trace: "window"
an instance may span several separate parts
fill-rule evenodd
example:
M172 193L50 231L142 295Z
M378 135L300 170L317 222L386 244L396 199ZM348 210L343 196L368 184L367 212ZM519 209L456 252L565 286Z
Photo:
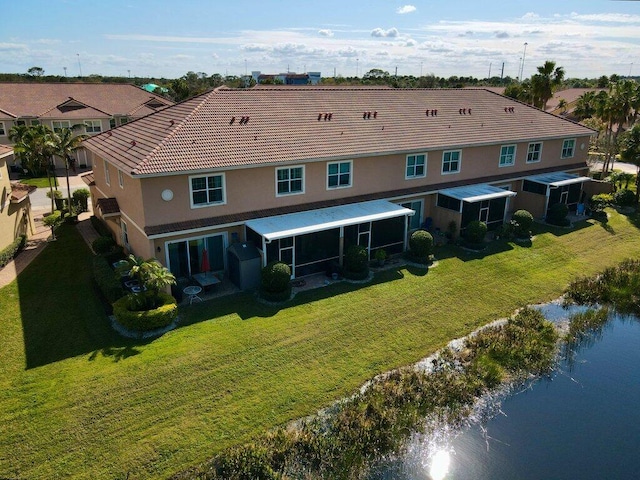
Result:
M86 133L100 133L102 130L101 125L101 121L99 120L85 120L84 122Z
M574 156L575 144L575 139L568 139L563 141L562 152L561 158L570 158Z
M54 132L59 133L61 132L63 128L70 128L71 126L69 121L52 121L52 125Z
M417 155L408 155L406 159L406 179L415 178L426 177L426 154L419 154Z
M295 167L281 168L276 168L276 186L277 196L304 193L304 167L300 166Z
M122 241L123 245L127 248L129 248L128 228L126 223L125 222L121 220L121 227Z
M116 126L116 122L115 118L111 118L109 122L110 124L110 129L114 129Z
M1 136L5 136L6 134L5 126L4 122L0 122L0 134Z
M216 175L195 177L190 177L190 185L191 191L192 207L199 207L219 204L223 204L226 202L224 189L225 181L224 174L220 174Z
M528 146L527 158L526 163L535 163L540 161L541 157L542 143L530 143Z
M443 152L442 170L442 174L448 174L457 173L460 171L461 155L461 151L447 151Z
M516 146L514 145L507 145L501 147L499 162L499 166L502 167L507 166L511 166L515 164L515 160Z
M129 120L128 117L121 117L119 120L119 125L123 125L127 123L128 123Z
M16 125L21 126L26 126L27 124L25 120L17 120L16 123Z
M110 185L110 174L108 166L108 164L105 160L104 163L104 168L105 182L109 187Z
M120 188L124 188L124 176L122 171L120 170L118 170L118 181Z
M352 162L350 161L345 162L327 163L327 169L328 173L327 180L327 188L345 188L351 186L351 174Z
M32 120L31 123L32 126L36 126L40 125L40 121L38 120Z

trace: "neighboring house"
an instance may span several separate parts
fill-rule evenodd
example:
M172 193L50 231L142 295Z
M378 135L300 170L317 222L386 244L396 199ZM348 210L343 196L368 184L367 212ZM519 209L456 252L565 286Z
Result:
M570 118L572 117L572 113L575 109L578 100L585 92L595 92L596 94L602 91L606 91L606 89L600 88L573 88L557 91L553 95L553 97L548 100L547 104L546 111L558 115L562 115ZM566 102L564 106L560 106L560 102L562 99Z
M272 83L277 82L283 85L317 85L321 80L321 72L311 72L299 74L292 72L273 74L263 74L259 71L252 71L251 75L253 79L257 84Z
M14 125L33 125L44 124L54 130L77 125L83 126L76 133L81 134L95 135L138 118L148 115L174 103L131 84L71 83L0 83L0 144L10 145L9 132ZM77 163L82 166L87 165L86 151L80 149L76 155Z
M34 231L33 220L31 214L31 205L29 196L36 188L22 184L10 182L7 164L7 159L11 157L13 152L12 148L0 144L0 250L2 250L13 242L18 236L23 235L30 236Z
M145 258L155 256L178 277L188 277L202 271L205 248L212 271L227 269L226 248L234 241L250 241L259 249L263 265L272 260L287 261L296 277L325 270L330 262L339 262L350 243L364 245L372 255L379 247L396 254L406 249L408 232L425 225L444 232L453 221L458 231L473 220L483 220L493 229L503 223L509 212L523 207L542 218L552 203L563 202L574 208L582 199L588 142L593 130L480 88L420 90L355 87L278 87L235 90L221 87L84 142L95 166L90 180L95 214L104 219L126 249Z

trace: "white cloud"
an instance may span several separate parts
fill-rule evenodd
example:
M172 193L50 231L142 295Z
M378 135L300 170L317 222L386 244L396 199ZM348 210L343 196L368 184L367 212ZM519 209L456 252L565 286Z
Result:
M325 37L333 37L334 35L333 31L329 29L322 29L318 31L318 34Z
M495 37L501 39L508 38L511 36L505 31L496 31L495 33Z
M403 44L406 46L412 47L410 46L415 46L419 43L415 40L413 39L409 39Z
M399 31L394 27L387 30L385 30L381 28L376 28L371 32L371 36L375 37L392 38L396 37L399 35Z
M405 5L403 6L398 8L396 12L399 14L406 14L414 12L417 10L415 6L411 5Z
M529 12L527 13L521 17L524 20L536 20L540 18L541 17L537 14L532 12Z

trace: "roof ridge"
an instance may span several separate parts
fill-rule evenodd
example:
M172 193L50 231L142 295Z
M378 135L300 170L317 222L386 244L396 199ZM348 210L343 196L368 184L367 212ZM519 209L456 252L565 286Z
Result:
M177 104L172 105L162 110L161 113L166 113L166 111L193 101L199 97L202 97L196 106L185 116L172 127L174 127L150 153L146 155L142 161L138 163L132 173L139 173L148 162L152 161L153 157L177 134L191 117L202 108L203 105L207 102L209 95L217 93L217 88L186 100Z
M93 109L106 115L110 116L112 115L92 105L88 104L83 101L73 97L68 97L68 99L54 106L49 109L37 114L38 117L41 117L55 109L60 107L71 101L76 102L84 106L84 107Z

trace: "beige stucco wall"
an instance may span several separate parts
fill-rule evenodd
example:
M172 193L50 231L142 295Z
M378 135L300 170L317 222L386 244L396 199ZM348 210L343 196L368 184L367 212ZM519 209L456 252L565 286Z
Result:
M514 207L514 211L522 209L529 211L533 216L535 218L543 218L546 214L545 208L547 196L528 192L520 191L513 201Z
M6 160L7 156L0 159L0 251L10 244L20 235L30 236L34 231L32 215L30 214L31 210L30 198L26 197L19 203L11 203L10 199L11 193L11 187Z

